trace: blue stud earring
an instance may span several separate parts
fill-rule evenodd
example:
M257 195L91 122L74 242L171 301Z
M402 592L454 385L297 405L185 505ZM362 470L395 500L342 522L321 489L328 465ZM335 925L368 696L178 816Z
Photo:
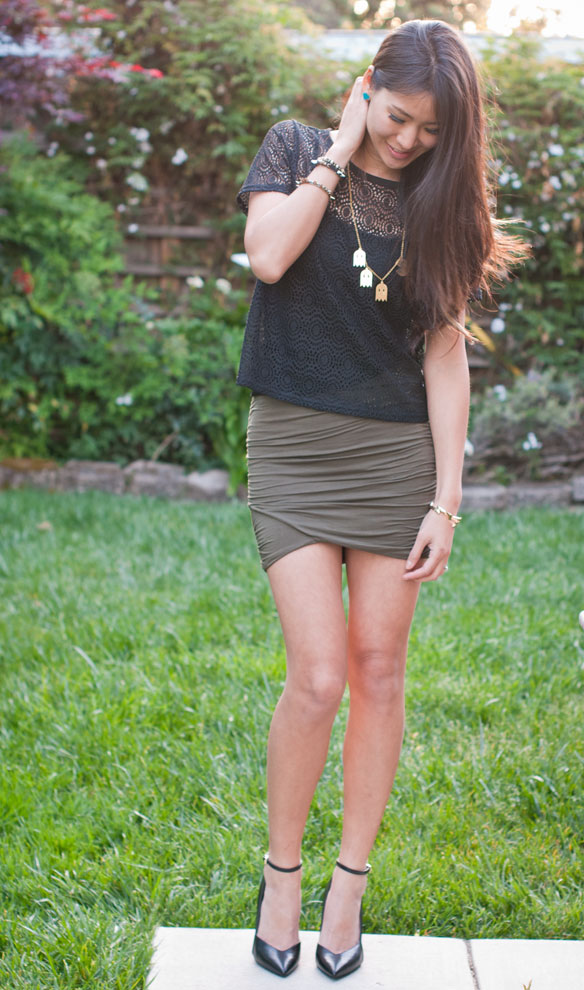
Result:
M370 95L367 93L363 93L363 98L365 101L369 101L370 99Z

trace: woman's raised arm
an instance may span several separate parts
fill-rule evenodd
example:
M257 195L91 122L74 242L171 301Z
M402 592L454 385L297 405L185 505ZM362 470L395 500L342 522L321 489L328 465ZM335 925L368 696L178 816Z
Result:
M304 183L289 195L271 191L250 193L248 216L244 239L244 245L254 274L261 280L268 283L276 283L312 241L329 203L328 193L316 185ZM332 144L325 154L343 169L362 142L366 124L368 103L363 98L363 77L357 77ZM318 164L307 177L325 187L333 193L340 178L332 169Z

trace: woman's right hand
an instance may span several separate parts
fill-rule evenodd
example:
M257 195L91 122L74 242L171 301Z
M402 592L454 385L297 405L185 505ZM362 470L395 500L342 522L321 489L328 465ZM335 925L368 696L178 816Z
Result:
M363 98L363 93L369 90L364 83L366 76L358 76L355 81L349 97L343 111L340 123L333 142L336 147L341 148L348 153L349 159L361 145L365 136L369 101Z

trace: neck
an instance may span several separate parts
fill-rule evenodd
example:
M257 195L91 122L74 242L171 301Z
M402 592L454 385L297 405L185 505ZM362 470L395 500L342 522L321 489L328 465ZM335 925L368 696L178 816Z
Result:
M377 177L399 181L401 173L399 169L392 169L383 162L376 153L370 142L367 133L361 145L353 155L351 161L359 168L369 174Z

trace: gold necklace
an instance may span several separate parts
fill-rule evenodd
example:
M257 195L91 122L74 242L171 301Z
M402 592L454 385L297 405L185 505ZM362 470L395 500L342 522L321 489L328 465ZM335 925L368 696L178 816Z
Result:
M366 254L362 246L353 205L350 166L348 162L347 169L349 200L352 219L357 239L358 248L353 255L353 266L361 268L360 287L372 287L374 275L378 280L375 292L375 301L388 301L388 290L386 281L403 259L405 242L405 225L402 235L400 255L386 274L382 276L375 272L367 262Z

